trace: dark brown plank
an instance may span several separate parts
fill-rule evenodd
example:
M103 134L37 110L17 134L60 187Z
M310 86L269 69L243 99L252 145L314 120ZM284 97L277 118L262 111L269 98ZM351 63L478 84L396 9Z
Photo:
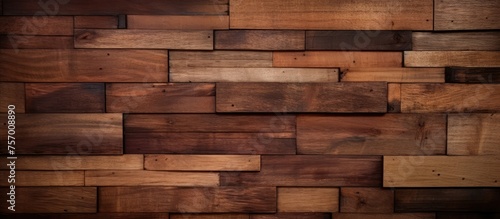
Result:
M375 30L373 31L306 31L306 50L331 50L354 51L368 50L385 51L385 50L392 51L412 50L412 35L411 31L385 31Z
M305 31L275 30L222 30L220 31L215 31L215 49L228 50L305 50Z
M41 36L19 35L0 35L0 49L73 49L73 37L69 36Z
M99 212L155 212L210 213L216 213L223 212L227 213L246 212L275 212L276 208L276 188L270 187L244 188L240 187L208 188L186 188L164 187L101 187L99 190Z
M74 28L77 29L114 29L118 28L118 17L116 16L75 16L74 19Z
M28 83L25 85L26 89L26 112L31 113L75 113L79 112L84 113L101 113L105 112L105 94L104 83Z
M380 157L372 156L337 156L315 155L267 155L261 156L261 171L253 173L247 172L236 173L234 172L221 173L221 186L237 186L241 185L262 186L381 186L382 178L382 162Z
M35 218L40 219L143 219L147 218L150 219L169 219L169 213L75 213L69 214L45 213L37 213L39 214L34 213L32 214L26 213L24 214L0 214L0 217L4 218L19 219L31 219Z
M465 189L437 188L439 189L396 189L395 194L395 211L400 212L413 212L436 211L476 212L499 212L498 203L500 203L500 189L477 188Z
M394 209L394 191L389 189L371 187L363 188L345 187L340 189L340 212L347 213L393 213Z
M382 213L384 214L378 213L332 213L332 218L337 219L435 219L436 217L435 213Z
M11 105L15 105L15 110L14 108L15 113L25 113L25 84L23 83L8 83L0 82L0 91L1 89L0 98L0 112L5 114L8 110L8 106Z
M275 214L252 214L250 215L250 219L331 219L331 214L329 213L277 213Z
M73 36L73 17L69 16L33 16L34 12L29 16L0 16L0 34L4 35L7 34L11 35L15 34L24 35L58 35ZM9 3L4 0L4 4L6 5Z
M353 83L345 82L347 83L243 83L217 83L216 90L216 112L273 112L278 110L288 112L360 112L383 113L387 112L387 84L383 82Z
M438 212L436 218L439 219L500 219L500 213L476 213L458 212Z
M448 83L500 83L500 68L476 68L454 67L450 67L445 69L446 81Z

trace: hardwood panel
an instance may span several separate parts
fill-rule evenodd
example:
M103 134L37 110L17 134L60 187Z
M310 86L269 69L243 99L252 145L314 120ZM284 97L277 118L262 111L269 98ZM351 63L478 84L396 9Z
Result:
M424 51L427 50L431 51L436 50L477 50L482 51L493 50L500 50L500 32L448 32L444 33L436 32L413 32L412 35L413 50L420 50Z
M449 66L470 67L500 67L500 51L404 51L404 66L409 67L445 67Z
M467 212L499 212L498 205L500 201L500 189L476 188L467 189L465 188L441 188L437 189L395 189L395 210L399 212L432 211L444 211Z
M259 68L267 68L273 66L272 62L273 58L271 52L243 51L169 51L170 61L171 73L179 71L176 69L191 68L195 68L199 67L204 68L250 68L254 67Z
M157 155L151 154L149 155L145 155L144 168L147 170L159 170L182 171L260 171L260 155Z
M26 111L29 113L75 113L79 112L84 113L101 113L105 112L105 90L104 83L28 83L24 86L26 87Z
M341 70L341 81L353 81L357 82L368 81L377 81L396 82L400 83L413 82L445 82L445 68L346 68Z
M15 187L24 186L84 186L84 171L15 171ZM0 171L0 176L4 179L9 179L9 171ZM1 180L0 186L10 186L11 184L6 180ZM17 166L17 159L16 164Z
M277 195L278 195L277 208L278 212L335 212L339 211L339 188L310 188L288 187L279 187Z
M97 191L96 187L17 187L15 191L15 212L18 213L95 213L97 210ZM0 212L7 213L13 212L6 208L11 205L5 201L0 202ZM0 190L3 195L10 192L9 188L2 187Z
M106 85L106 112L141 113L211 113L215 112L215 84L203 83L196 84L186 83L111 83Z
M249 219L250 215L248 214L171 214L170 217L170 219Z
M0 62L0 78L4 81L31 82L167 82L168 63L167 51L139 50L39 50L28 50L0 50L0 58L6 62Z
M70 171L83 170L142 170L144 165L143 164L144 160L142 155L96 156L49 156L46 155L42 156L18 156L16 163L16 170L66 170ZM1 165L0 169L8 169L6 165Z
M216 87L216 112L271 112L276 111L277 106L281 106L281 111L290 112L375 112L382 113L387 111L387 83L375 82L373 83L243 83L218 83Z
M437 218L440 219L496 219L500 218L500 213L477 213L459 212L438 212L437 214Z
M333 213L332 216L336 219L435 219L436 217L435 213L397 213L377 214L357 213Z
M186 213L225 213L268 212L270 213L276 211L276 188L270 187L258 187L248 188L238 187L208 188L185 188L163 187L101 187L99 190L99 210L102 212L120 212L124 211L131 212L170 212L175 213L179 212Z
M252 173L250 172L243 172L237 173L233 172L221 173L221 186L238 186L242 185L261 186L354 186L380 186L382 177L382 165L380 157L372 156L338 156L316 155L267 155L261 157L261 171Z
M397 113L401 112L401 84L399 83L388 83L388 112L393 113Z
M199 30L136 30L120 29L116 30L108 29L75 29L75 48L123 48L146 49L170 49L213 50L213 31Z
M340 191L340 211L344 213L348 212L351 213L393 213L394 209L394 191L389 189L378 188L370 187L365 188L343 187Z
M179 187L181 186L185 187L198 186L219 186L219 173L202 173L180 172L149 171L136 170L130 171L122 170L124 171L85 171L85 186L175 186Z
M351 155L433 155L446 153L446 115L442 114L387 114L379 116L339 115L302 115L297 117L297 149L299 154L326 154Z
M495 112L500 110L500 85L466 84L401 84L401 104L402 112L413 112L417 113L430 112Z
M439 1L435 1L434 24L434 30L461 30L484 29L500 29L500 15L497 13L500 9L500 2L493 0L484 0L480 1L468 0L443 0Z
M73 213L69 214L59 213L48 213L40 214L32 213L34 214L25 213L23 214L6 214L4 215L0 214L0 216L7 216L12 219L30 219L34 218L41 219L142 219L146 218L151 219L168 219L169 215L168 213Z
M74 28L77 29L114 29L118 28L118 17L116 16L74 16Z
M16 114L16 131L15 135L16 139L16 154L74 154L80 155L103 154L121 154L123 149L122 144L122 115L109 113L101 114ZM2 123L0 136L6 139L7 131L7 123ZM6 150L1 153L6 153Z
M70 16L33 16L34 12L28 16L0 16L0 34L4 35L5 34L14 35L12 34L27 35L58 35L73 36L73 18ZM6 6L9 2L4 1Z
M346 68L363 67L367 68L378 67L402 67L402 59L403 57L401 52L359 52L337 51L308 51L304 52L273 52L273 67L337 67Z
M500 155L500 138L497 133L500 133L500 114L450 114L448 117L447 144L447 155Z
M472 68L454 67L446 68L445 75L446 73L446 82L449 83L500 83L500 68Z
M345 0L339 1L334 4L328 1L322 0L315 0L311 1L301 0L294 0L285 2L278 0L272 0L263 2L256 0L232 0L230 6L230 15L231 21L229 26L233 29L305 29L328 30L432 30L433 26L433 2L428 0L424 1L407 1L403 3L396 0L390 0L383 3L374 0L362 1L349 1Z
M206 30L225 29L229 29L229 16L194 16L158 15L127 15L127 29L139 29L162 30Z
M331 214L329 213L286 213L280 212L282 213L268 214L252 214L250 215L250 219L331 219Z
M42 36L20 35L0 35L0 48L3 49L73 49L73 36Z
M374 31L363 31L357 30L355 31L306 31L306 50L340 50L344 51L371 50L383 50L395 51L412 50L412 31L382 31L378 30Z
M8 110L8 106L10 105L14 105L15 107L14 111L17 113L25 113L25 84L23 83L8 83L0 82L0 90L2 91L0 94L0 112L5 114Z
M488 156L429 156L425 157L405 156L384 156L384 186L387 187L482 187L498 187L500 179L500 158Z
M215 31L215 49L228 50L305 50L305 31L279 30L223 30L221 31Z

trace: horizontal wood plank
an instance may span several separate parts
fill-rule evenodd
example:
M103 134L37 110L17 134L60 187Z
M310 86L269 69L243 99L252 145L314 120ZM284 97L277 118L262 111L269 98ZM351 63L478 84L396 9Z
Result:
M168 219L169 215L168 213L72 213L68 214L62 213L38 213L40 214L32 213L33 214L25 213L19 214L6 214L4 215L0 214L0 216L7 216L12 219L30 219L34 218L41 219L111 219L109 218L118 219L141 219L145 218L152 219Z
M0 35L0 49L12 49L16 50L17 49L73 49L73 36L43 36L21 35Z
M215 31L215 49L226 50L305 50L305 31L279 30L222 30L220 31Z
M250 215L250 219L331 219L331 214L329 213L301 213L291 212L293 213L279 212L281 213L269 214L252 214Z
M273 52L273 67L333 67L348 68L361 67L365 68L380 67L402 67L403 57L401 52L364 52L357 51L353 52L345 51L308 51L304 52Z
M45 155L41 156L18 156L16 163L16 170L64 170L68 171L87 170L142 170L144 166L143 164L144 160L142 155L96 156L50 156ZM8 166L1 165L0 169L9 169Z
M116 16L74 16L74 28L77 29L114 29L118 28L118 17Z
M356 187L343 187L340 191L340 212L347 213L393 213L394 209L394 190L386 189L370 187L354 188Z
M229 29L229 16L225 16L221 15L217 16L196 16L160 15L127 15L127 29L139 29L162 30L210 30Z
M437 218L440 219L486 219L490 218L495 219L500 218L500 213L492 213L494 212L488 213L477 213L471 212L438 212L437 214Z
M418 82L427 83L431 82L440 83L444 83L445 79L445 68L345 68L341 70L341 81L352 81L356 82L371 81L381 81L402 83L413 82Z
M25 84L23 83L10 83L0 82L0 90L2 91L0 94L0 112L5 114L8 110L8 106L11 105L15 105L15 110L14 108L15 113L25 113Z
M500 2L493 0L484 0L480 1L468 0L444 0L435 2L434 6L434 30L453 30L496 29L500 29L500 15L497 13L500 9Z
M171 214L169 219L249 219L250 215L248 214L234 214L228 213L230 214L225 213L227 214Z
M401 112L401 84L399 83L388 83L388 112L392 113L396 113Z
M128 171L124 170L120 171L85 171L85 186L161 186L192 187L199 186L219 186L219 173L203 173L181 172L148 171L136 170Z
M404 51L404 67L446 67L450 66L469 67L500 67L500 51Z
M500 68L474 68L454 67L446 68L445 74L447 83L500 83Z
M181 171L260 171L260 156L256 155L158 155L150 154L145 156L144 167L147 170L158 170Z
M310 188L288 187L280 187L277 192L278 198L277 204L277 208L278 212L335 212L339 211L339 188Z
M195 68L199 67L204 68L253 68L251 67L260 68L267 68L273 66L272 59L273 61L272 52L248 51L215 51L169 51L170 61L170 67L171 73L177 72L177 69L190 68Z
M8 177L13 174L11 174L7 171L0 171L0 176L5 179L14 180L13 183L16 187L23 186L84 186L84 171L15 171L14 178ZM0 186L9 186L12 184L5 180L1 180Z
M393 51L411 50L412 46L412 35L411 31L382 31L378 30L374 31L361 31L357 30L355 31L306 31L306 50L338 50L347 51L370 50Z
M500 114L450 114L448 117L447 146L447 155L500 155L500 137L496 134L500 132Z
M332 217L336 219L435 219L437 214L433 213L388 213L384 214L374 213L334 213L333 212Z
M34 12L31 16L0 16L0 34L3 35L54 35L73 36L73 17L69 16L33 16ZM3 3L8 5L8 2Z
M413 32L412 35L413 51L422 51L429 50L427 51L440 50L476 50L482 51L494 50L500 50L500 32L449 32L445 33L435 32Z

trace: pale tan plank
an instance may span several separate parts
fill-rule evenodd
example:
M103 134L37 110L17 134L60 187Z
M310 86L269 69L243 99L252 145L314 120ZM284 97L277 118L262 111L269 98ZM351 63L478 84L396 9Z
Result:
M273 52L273 67L338 67L345 68L364 67L368 68L375 67L402 67L402 59L403 57L401 52L366 52L328 51L309 51L305 52Z
M500 114L450 114L448 117L448 126L447 155L500 155Z
M494 51L496 50L500 50L500 32L449 32L445 33L433 32L412 32L412 50L416 51L420 51L451 50L467 50L486 51L490 50Z
M500 67L500 51L404 51L404 67L445 67L449 66L472 67Z
M381 81L402 83L413 82L430 82L445 83L445 68L346 68L341 70L341 81L353 81L357 82L364 81Z
M320 188L278 187L278 206L277 208L278 212L338 212L339 208L339 188Z
M144 170L128 171L124 170L122 171L85 171L85 186L178 186L176 187L185 186L219 186L219 173L176 172L154 171L142 171Z
M176 72L179 70L177 69L202 67L203 68L252 68L250 67L263 68L272 67L272 52L241 51L172 51L169 53L170 61L170 72Z
M168 15L127 15L127 29L140 29L163 30L208 30L225 29L229 29L229 16L220 15L216 16L190 16Z
M260 155L156 155L150 154L152 155L145 155L145 169L150 170L160 170L183 171L260 171Z
M25 113L25 84L23 83L7 83L1 82L0 85L0 91L1 89L0 98L0 113L6 113L8 110L8 106L10 105L14 105L15 109L14 110L15 113Z
M119 155L117 156L18 156L16 163L16 169L19 170L143 170L143 155ZM8 169L8 167L4 165L0 165L0 169Z
M84 186L84 171L15 171L15 178L9 178L10 174L9 171L0 171L0 177L5 180L0 181L0 186L11 186L7 179L15 179L15 186Z
M500 29L500 6L500 1L496 0L440 0L435 2L434 14L435 18L434 26L434 30L462 30L485 29Z

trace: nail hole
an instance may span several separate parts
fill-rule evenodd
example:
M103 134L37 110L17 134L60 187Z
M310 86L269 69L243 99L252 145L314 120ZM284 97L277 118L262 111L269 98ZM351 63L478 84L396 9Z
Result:
M104 68L99 68L99 70L102 70Z
M440 174L437 174L437 176L440 176Z

